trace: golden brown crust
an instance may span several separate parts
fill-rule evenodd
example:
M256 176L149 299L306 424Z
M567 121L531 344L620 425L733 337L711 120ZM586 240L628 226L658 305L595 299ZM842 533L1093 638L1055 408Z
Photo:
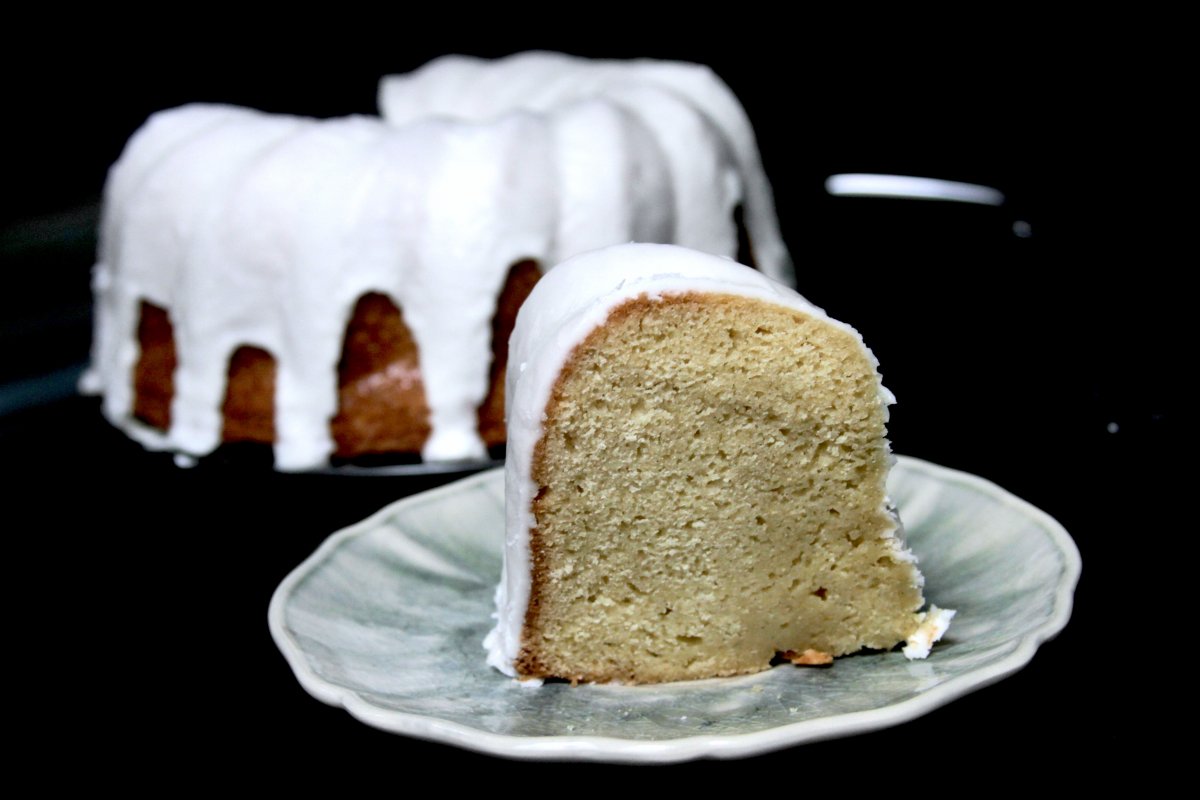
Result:
M329 426L337 457L350 458L370 454L419 454L430 433L429 410L425 396L416 342L397 305L386 294L370 293L359 298L347 327L338 369L339 407ZM224 441L275 442L274 396L277 365L272 354L260 348L243 344L230 359L222 408ZM134 416L163 432L169 428L177 358L172 324L167 310L143 300L138 324L139 357L134 370ZM504 443L504 387L508 343L518 310L541 275L536 262L524 259L510 267L492 322L492 360L489 375L489 391L479 410L479 433L488 447Z
M430 432L429 416L420 369L417 345L397 305L386 294L370 293L359 299L347 328L339 368L339 409L330 426L338 457L348 457L368 453L419 452Z
M177 359L172 324L168 313L162 308L143 300L140 305L137 333L139 348L139 356L134 369L134 398L133 413L134 417L152 427L165 431L170 427L170 409L174 391L174 374L177 364Z
M479 409L478 430L485 444L490 447L501 444L506 441L504 390L505 386L509 339L515 326L517 312L541 276L536 260L526 259L511 265L492 320L492 359L489 374L489 390Z
M267 351L260 348L243 345L236 350L230 360L226 385L226 393L222 408L223 420L222 439L227 442L246 441L265 443L273 442L275 438L274 398L277 366L275 360Z
M795 665L826 665L832 663L833 659L832 655L828 653L812 649L806 649L801 652L790 650L782 652L780 656Z
M544 550L540 546L539 531L535 528L530 531L531 587L529 601L524 622L521 646L514 664L514 668L519 676L530 678L538 678L555 677L541 660L535 644L530 641L530 632L537 630L541 600L539 588L546 579Z

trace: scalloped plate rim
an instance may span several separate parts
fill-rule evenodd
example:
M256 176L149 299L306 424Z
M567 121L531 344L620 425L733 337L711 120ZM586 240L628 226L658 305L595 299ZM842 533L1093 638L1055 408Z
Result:
M515 736L491 733L440 718L380 708L361 698L355 691L325 682L309 667L302 648L288 635L283 613L292 589L346 539L359 535L408 505L459 492L465 486L494 480L498 467L391 503L365 519L331 535L281 582L272 596L267 615L271 635L304 690L326 704L343 708L356 719L381 730L501 757L534 760L597 761L616 763L669 763L704 758L739 758L768 752L796 745L891 727L916 718L1019 671L1030 662L1040 645L1058 635L1069 621L1082 565L1078 548L1064 527L1050 515L985 478L914 457L897 455L897 466L915 471L932 480L962 483L1014 508L1039 524L1064 558L1063 570L1055 590L1053 610L1044 621L1018 638L1016 648L1003 657L937 685L908 700L867 710L806 720L745 734L698 735L659 740L639 740L583 735ZM735 681L752 680L768 673L711 680Z

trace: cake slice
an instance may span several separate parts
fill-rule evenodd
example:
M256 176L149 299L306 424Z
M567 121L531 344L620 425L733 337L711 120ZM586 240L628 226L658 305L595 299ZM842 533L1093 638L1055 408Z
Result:
M789 289L731 261L668 245L622 245L576 257L549 271L522 307L510 345L508 387L507 535L503 578L497 592L498 624L486 641L490 663L512 676L580 681L659 682L749 673L765 669L779 656L801 663L821 663L865 648L886 649L910 640L910 656L924 655L953 612L923 613L922 580L884 491L890 457L884 430L891 396L879 381L876 362L855 330L830 318Z

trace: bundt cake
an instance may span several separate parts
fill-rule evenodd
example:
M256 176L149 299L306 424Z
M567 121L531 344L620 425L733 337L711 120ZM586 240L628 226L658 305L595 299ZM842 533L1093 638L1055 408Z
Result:
M552 128L553 165L558 174L559 208L555 263L591 249L631 241L674 243L711 253L733 256L792 286L794 279L788 254L778 230L772 192L763 169L752 124L734 93L710 68L699 64L645 59L629 60L588 59L539 50L492 61L466 56L442 57L409 74L386 77L379 85L380 112L389 123L403 126L433 117L483 124L516 112L540 115ZM745 221L740 244L731 217Z
M588 248L630 241L673 242L728 256L738 254L780 281L791 275L748 121L730 90L703 66L649 62L597 62L538 52L492 63L450 57L381 84L380 103L389 121L364 117L324 120L271 115L229 106L193 105L154 114L132 138L108 177L95 273L96 325L91 366L82 382L83 390L103 395L104 416L149 447L203 456L226 440L272 442L276 468L295 471L374 452L420 452L426 460L478 459L506 438L502 414L506 345L515 312L544 268Z
M874 358L854 329L831 319L791 290L729 260L669 245L630 244L589 252L556 267L537 284L519 313L510 347L505 559L497 600L498 624L486 640L489 662L511 676L579 681L659 682L756 672L780 658L815 664L866 648L889 649L905 641L909 657L924 657L954 612L923 609L922 580L884 491L890 457L884 429L892 396L882 387Z

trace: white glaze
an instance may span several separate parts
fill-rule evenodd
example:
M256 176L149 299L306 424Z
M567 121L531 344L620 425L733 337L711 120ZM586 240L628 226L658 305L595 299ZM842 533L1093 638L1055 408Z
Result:
M490 323L508 268L528 257L545 267L575 253L630 240L677 241L717 253L734 255L737 245L731 210L742 201L758 259L772 275L791 276L749 125L730 91L704 68L652 62L600 63L540 52L494 62L447 58L382 83L379 100L391 124L364 117L322 121L199 104L156 114L135 134L109 176L94 280L97 320L91 367L81 384L85 391L104 394L105 417L149 447L202 456L219 445L226 370L239 345L261 346L277 359L275 466L288 471L323 465L334 448L328 424L337 411L337 367L345 329L357 298L370 291L388 294L401 308L418 348L432 432L421 453L426 460L474 459L486 455L476 427L491 360ZM169 310L178 358L170 430L161 433L131 419L139 308L142 299Z
M943 637L956 613L954 610L942 609L933 604L928 611L919 613L920 625L907 640L902 652L910 660L926 658L931 651L933 644Z
M707 66L681 62L649 60L595 60L536 50L493 61L459 55L440 58L407 75L391 76L382 81L378 98L382 115L399 126L431 115L483 123L520 109L549 116L552 125L560 110L580 101L601 98L640 121L667 161L674 187L676 226L673 238L635 236L603 243L614 244L624 241L666 241L717 254L735 255L737 233L729 227L729 213L741 198L758 268L777 280L794 286L794 273L777 225L772 189L766 178L751 121L730 88ZM725 150L735 169L724 169L714 158L715 149ZM555 262L592 248L563 247ZM723 197L712 197L724 180ZM722 171L721 182L711 173Z
M793 290L730 260L670 245L626 244L584 254L555 267L538 283L520 310L510 343L507 382L506 538L502 577L496 593L497 625L485 640L489 664L510 675L516 675L512 664L517 656L531 589L529 532L533 527L532 502L538 490L531 477L534 447L543 434L545 411L553 387L574 348L624 302L644 295L652 299L687 292L708 292L748 297L791 308L826 321L863 341L852 327L832 319ZM893 538L897 558L915 561L901 540L898 517ZM884 411L895 399L880 383L879 392ZM862 346L875 369L879 366L870 350Z

